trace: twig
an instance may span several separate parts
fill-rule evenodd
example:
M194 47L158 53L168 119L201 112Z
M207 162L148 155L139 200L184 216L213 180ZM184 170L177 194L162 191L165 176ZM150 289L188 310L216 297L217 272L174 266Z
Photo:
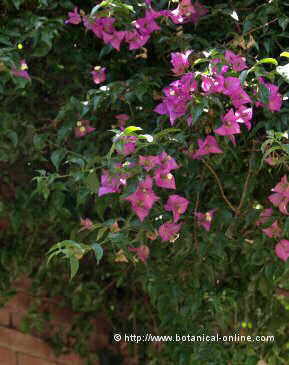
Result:
M263 28L277 21L279 19L277 18L274 19L260 26L254 28L249 31L245 32L243 35L251 34L251 33L255 32L255 31Z
M242 37L243 37L254 32L267 26L277 21L279 19L277 18L274 19L266 23L252 29L248 31L243 34L242 33ZM225 44L227 44L227 45L235 41L235 38L234 38Z
M215 178L219 187L221 194L223 199L230 208L236 215L238 211L234 206L233 206L226 196L223 189L222 185L218 176L214 170L209 164L209 163L204 160L201 161L205 164L205 166L208 168Z
M242 194L239 205L237 209L237 211L236 215L240 215L240 211L244 203L244 202L248 188L249 182L252 172L252 165L251 167L252 159L254 157L251 157L250 161L249 159L249 167L248 172L244 186L242 193Z

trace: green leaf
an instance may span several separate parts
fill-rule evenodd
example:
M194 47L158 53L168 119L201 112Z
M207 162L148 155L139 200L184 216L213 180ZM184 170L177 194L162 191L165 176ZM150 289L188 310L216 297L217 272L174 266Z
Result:
M284 53L283 51L280 55L280 57L284 57L289 58L289 52L284 51Z
M13 144L14 147L16 147L18 143L18 136L16 132L11 130L8 130L7 133L8 138L10 139Z
M259 85L259 91L261 102L266 105L268 104L269 100L269 91L267 87L261 83Z
M132 133L133 132L142 130L142 128L134 126L128 126L122 133L122 135L128 135Z
M152 143L154 139L154 138L153 136L148 134L143 134L145 135L139 135L138 138L141 139L145 139L147 142Z
M60 164L64 157L65 157L66 153L64 150L60 149L53 152L51 156L51 160L57 171L58 171L59 167Z
M21 5L24 1L25 0L12 0L13 4L18 11Z
M287 27L289 22L289 18L287 16L283 16L278 19L278 23L282 29L284 32Z
M274 58L266 58L262 59L256 63L259 64L270 63L275 65L278 66L278 63L276 59Z
M239 78L242 84L244 83L248 75L249 71L250 70L244 70L240 73Z
M170 128L166 129L160 132L155 135L155 139L158 139L167 135L167 134L174 133L182 131L181 129L173 128Z
M96 258L98 264L101 259L102 259L103 255L103 250L101 246L97 243L95 243L91 245L91 249L94 251Z
M92 193L96 193L98 192L99 184L98 178L96 173L94 171L90 173L89 174L84 180L84 182Z
M69 260L70 262L70 279L72 280L74 276L75 276L78 271L79 267L79 260L76 258L72 256L71 256Z
M192 114L192 125L196 124L195 123L199 118L203 112L204 106L202 103L201 104L193 105L192 110L191 108Z

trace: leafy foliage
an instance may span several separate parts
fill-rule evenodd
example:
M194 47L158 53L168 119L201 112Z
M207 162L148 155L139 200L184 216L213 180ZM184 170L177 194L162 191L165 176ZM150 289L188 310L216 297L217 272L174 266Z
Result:
M0 232L2 245L0 254L1 292L6 298L10 293L10 282L23 271L34 277L34 290L40 292L44 289L52 295L62 295L73 310L92 318L98 311L104 311L113 320L115 332L163 335L234 334L275 335L275 342L241 343L205 343L175 342L156 345L149 343L129 344L129 351L136 351L139 364L256 364L262 359L271 365L286 364L288 360L288 296L279 294L288 292L288 263L277 257L274 250L280 239L289 239L288 217L267 199L288 169L288 22L288 3L279 0L267 1L202 2L208 11L195 22L176 23L167 15L154 19L160 28L152 32L147 42L138 48L129 50L129 45L122 41L119 52L108 42L96 36L87 24L97 17L114 17L116 31L132 31L134 21L144 16L147 5L138 1L109 1L97 2L29 0L4 0L0 7L3 25L0 29L0 95L1 99L0 154L1 173ZM222 119L232 106L233 97L223 92L206 93L201 85L204 79L220 72L223 66L231 66L224 76L239 79L253 106L252 129L242 123L234 145L228 136L213 133L222 126ZM172 121L166 114L154 111L165 99L167 86L191 71L198 86L189 96L184 114ZM139 164L140 156L159 156L165 152L179 166L165 172L175 181L176 190L165 189L151 171ZM155 180L153 188L143 187L158 197L142 221L130 199L148 175ZM171 194L185 198L190 203L178 221L172 222L174 206L165 207ZM208 135L214 135L222 152L191 158L197 151L202 152L198 139L204 142ZM186 69L178 75L172 70L171 54L189 51ZM152 8L159 11L176 9L179 1L152 1ZM86 25L65 23L75 7L81 8L78 16L89 21ZM162 240L160 228L166 221L176 225L181 222L181 227L165 226L175 230L168 241ZM243 57L248 67L238 71L238 63L228 63L228 50ZM77 329L83 339L76 345L79 352L85 355L85 332L80 322ZM276 220L281 230L280 236L268 237L268 230ZM260 213L269 208L274 208L272 215L259 225ZM114 190L100 195L101 187ZM120 175L123 180L111 188L111 181L118 181ZM70 281L64 259L70 267ZM214 59L219 59L214 72Z

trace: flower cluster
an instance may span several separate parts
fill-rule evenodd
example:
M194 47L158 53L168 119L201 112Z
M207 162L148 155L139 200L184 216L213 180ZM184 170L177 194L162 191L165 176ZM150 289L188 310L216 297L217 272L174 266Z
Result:
M223 153L223 152L218 145L218 144L215 137L211 136L207 136L203 142L202 139L198 139L198 144L199 148L198 149L195 153L191 154L189 152L188 156L194 159L198 159L202 158L202 156L209 154L218 154Z
M288 210L287 212L287 207L289 200L289 184L287 180L287 176L285 174L281 179L281 180L272 190L274 193L269 196L268 198L274 206L278 207L281 213L285 215L289 215Z
M79 14L76 7L73 12L68 12L68 18L65 23L68 24L78 25L83 21L84 26L95 34L95 36L103 40L105 44L109 44L119 52L122 41L125 42L129 45L129 50L134 50L143 47L149 39L152 33L161 29L155 20L162 16L170 18L175 24L182 24L192 22L195 24L199 21L199 18L207 14L208 10L201 4L197 0L193 5L190 0L182 0L179 5L175 10L168 10L156 11L151 8L151 1L145 1L149 8L145 11L145 16L132 22L134 29L132 30L117 30L115 26L116 20L114 17L95 17L92 19L84 15Z
M127 174L123 174L117 173L113 175L107 170L103 170L101 178L101 186L99 187L98 196L102 196L111 193L119 193L121 185L126 185Z
M90 126L90 122L87 120L79 120L81 121L77 121L76 126L74 130L75 136L76 137L80 138L95 131L95 128Z
M281 179L281 180L272 190L274 193L269 196L268 198L273 205L279 208L280 212L285 215L289 215L287 210L287 206L289 201L289 183L285 174ZM287 261L289 254L289 241L284 239L280 240L275 247L275 252L278 257L283 261ZM261 230L266 235L271 238L277 238L281 236L283 230L279 227L277 219L270 226ZM263 225L269 220L273 213L273 208L267 208L261 213L259 218L256 223L257 226Z
M13 68L12 70L12 74L17 77L21 77L27 79L25 80L29 80L31 79L29 74L27 70L28 70L28 67L26 62L23 58L20 62L20 67L19 69Z
M196 216L198 225L202 226L206 231L209 231L211 227L212 220L216 210L217 209L213 209L205 213L196 212L195 215Z
M229 98L232 106L221 118L222 124L214 130L215 135L226 136L236 145L235 135L240 134L242 124L246 126L249 131L251 128L251 121L253 117L253 108L254 102L244 89L240 79L238 77L232 76L232 72L240 72L247 68L244 57L237 55L231 51L227 50L224 55L223 60L219 58L212 59L209 66L210 74L202 74L200 88L195 75L191 72L185 73L189 67L189 63L188 58L191 52L190 50L183 53L172 53L171 57L172 69L176 76L183 74L181 78L173 82L163 90L164 96L162 102L153 110L159 114L168 116L171 124L174 125L175 121L182 117L187 116L187 122L190 127L192 119L188 114L189 105L194 105L195 96L208 96L212 94L220 94ZM259 81L268 91L268 104L264 105L259 101L255 102L255 106L266 106L269 110L274 111L280 110L282 103L282 98L277 86L265 82L261 77ZM199 148L199 152L190 157L196 158L209 153L221 153L221 149L219 148L215 139L212 136L204 141L198 140ZM206 147L209 152L204 153Z
M192 94L196 91L197 87L197 82L194 73L190 72L182 76L180 80L177 80L173 82L167 87L163 90L165 96L162 102L153 110L162 115L169 115L171 125L174 125L175 121L186 114L188 110L188 103L192 98Z
M261 76L259 79L260 84L264 86L267 90L268 94L268 103L267 108L271 111L279 111L282 105L282 97L280 93L279 94L279 90L278 86L275 85L270 83L265 82L265 81ZM264 106L264 104L260 102L256 102L256 106Z
M148 246L144 245L142 245L137 248L132 247L128 247L128 250L132 252L136 253L136 254L140 260L144 263L146 262L149 256L150 251Z
M171 171L180 168L175 160L164 151L158 155L139 156L138 165L143 169L146 174L145 178L139 182L135 192L122 199L129 201L132 209L137 216L142 221L149 215L150 211L155 203L160 200L153 190L153 183L157 187L165 189L176 189L175 179ZM178 222L182 214L186 211L189 204L188 200L176 194L171 194L163 208L167 211L171 211L173 215L173 222L169 221L161 225L158 232L163 241L172 240L179 231L181 226ZM108 170L104 170L101 177L101 185L98 194L100 196L110 193L119 193L122 185L126 185L127 178L130 177L129 174L124 174L120 173L111 175ZM121 168L124 164L119 164L115 167Z
M106 76L105 71L106 73L106 69L105 67L95 66L93 71L91 72L93 79L94 83L97 84L104 82L106 80Z

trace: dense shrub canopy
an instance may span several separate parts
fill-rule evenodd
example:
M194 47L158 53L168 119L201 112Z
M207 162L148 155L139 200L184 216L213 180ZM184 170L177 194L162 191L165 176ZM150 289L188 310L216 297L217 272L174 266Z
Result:
M282 1L172 1L92 1L4 0L1 6L0 51L0 84L1 102L0 151L1 179L0 184L1 292L6 298L10 293L10 282L23 271L34 278L34 291L64 296L66 303L84 316L75 329L77 351L85 355L86 320L103 310L112 320L116 333L167 335L223 334L275 335L275 342L241 343L209 343L171 342L156 346L150 343L130 345L140 364L256 364L262 359L269 364L286 364L288 356L288 292L289 222L287 207L289 201L288 168L288 90L289 70L287 46L288 4Z

